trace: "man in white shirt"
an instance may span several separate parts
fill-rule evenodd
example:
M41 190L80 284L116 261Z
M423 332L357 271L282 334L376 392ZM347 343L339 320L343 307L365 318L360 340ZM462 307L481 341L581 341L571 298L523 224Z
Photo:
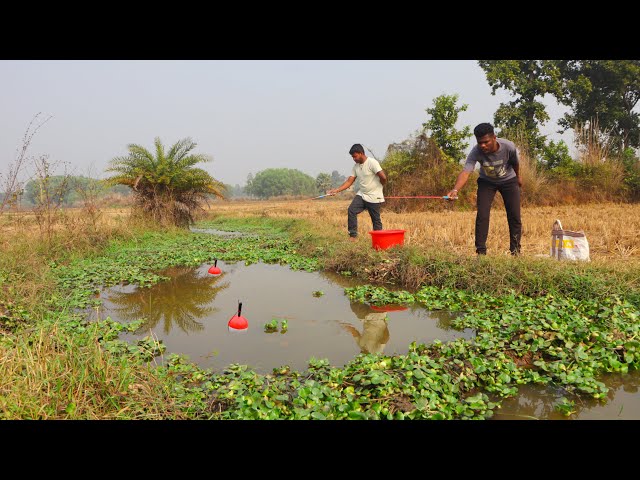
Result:
M390 336L387 321L387 312L381 312L373 310L369 305L361 303L353 302L350 305L352 310L359 319L363 321L362 334L357 328L350 324L345 322L341 322L341 326L355 338L361 353L381 354L389 340Z
M375 158L366 156L362 144L354 144L349 151L355 163L352 169L351 174L343 184L337 188L327 191L327 194L332 195L348 189L358 178L356 194L348 209L348 231L350 240L356 241L358 233L357 217L362 211L367 210L371 218L374 231L383 230L380 214L380 206L384 202L383 187L387 181L387 177L379 163Z

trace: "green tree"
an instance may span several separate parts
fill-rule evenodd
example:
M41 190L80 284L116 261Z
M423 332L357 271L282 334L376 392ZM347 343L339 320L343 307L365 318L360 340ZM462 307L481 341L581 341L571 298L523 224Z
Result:
M317 191L316 182L314 178L295 169L281 168L273 168L258 172L247 184L245 191L249 194L261 198L267 198L285 195L314 195Z
M597 122L597 128L612 137L612 153L623 153L628 147L640 148L640 116L637 111L633 111L640 99L640 60L558 60L552 62L562 74L562 92L555 94L558 101L572 109L558 122L565 131L578 125L591 125Z
M252 192L253 187L254 175L250 172L247 176L246 184L244 190L247 195L251 196L255 195Z
M457 130L456 127L460 112L467 111L468 105L464 104L459 107L455 106L459 98L458 94L450 95L443 94L435 98L433 102L433 107L425 110L431 117L428 121L422 124L425 132L430 132L430 137L442 151L449 160L457 164L461 159L465 157L465 151L469 144L465 140L471 136L471 126L466 126L461 130Z
M558 142L550 141L545 147L542 153L543 162L541 162L544 167L548 169L563 168L569 167L574 163L575 163L569 153L569 148L562 139Z
M316 178L316 184L318 192L324 193L332 188L332 178L330 174L324 173L320 173Z
M228 196L233 197L240 197L245 196L244 188L238 184L236 183L235 185L225 184Z
M515 97L513 101L500 104L494 115L494 125L501 130L500 136L509 136L510 132L518 131L525 132L525 140L529 151L536 157L540 156L544 148L546 137L540 134L539 125L544 125L550 118L543 103L536 99L542 98L547 94L556 95L561 91L560 70L554 62L539 60L481 60L477 62L484 71L493 96L499 88L505 89Z
M332 188L336 188L343 184L345 182L346 178L345 176L340 174L337 170L333 170L331 174L331 178L332 182L331 184Z
M194 222L193 216L197 210L202 209L207 202L209 194L222 199L225 195L224 185L204 170L193 166L212 160L207 155L190 153L197 145L189 138L182 139L172 145L167 153L160 139L156 137L154 143L156 152L152 152L137 144L128 144L129 155L113 158L106 172L115 172L115 176L105 179L109 185L128 185L134 192L134 209L145 217L164 225L187 227Z
M53 204L59 207L71 203L71 199L74 177L59 175L53 175L28 181L24 188L24 196L25 200L34 205L38 205L44 202L45 196Z
M628 148L622 152L622 162L625 172L625 176L624 183L628 190L631 198L635 200L640 200L640 159L632 148Z

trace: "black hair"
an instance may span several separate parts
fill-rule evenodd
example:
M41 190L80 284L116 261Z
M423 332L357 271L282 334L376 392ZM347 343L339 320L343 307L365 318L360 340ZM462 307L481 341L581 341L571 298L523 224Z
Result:
M479 123L474 129L474 135L478 138L480 138L488 134L494 134L494 127L489 123Z
M359 153L364 154L364 149L362 145L360 144L355 144L350 148L349 153L351 155L353 155L355 153Z

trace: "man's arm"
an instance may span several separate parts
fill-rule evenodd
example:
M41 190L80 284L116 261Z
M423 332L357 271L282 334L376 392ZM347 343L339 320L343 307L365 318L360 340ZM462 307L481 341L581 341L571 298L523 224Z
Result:
M352 176L349 176L345 182L340 186L335 189L328 190L326 193L329 195L333 195L340 192L345 190L351 186L354 182L356 177Z
M514 166L513 164L513 169L516 175L518 182L519 186L522 187L523 183L522 178L519 174L519 164L515 164Z
M463 170L458 176L453 189L448 192L447 195L450 198L457 198L458 194L458 191L462 189L462 188L466 183L471 173L472 172Z
M509 155L508 163L510 163L517 177L519 186L522 187L523 182L519 172L519 157L517 147L514 146L514 148L510 150Z
M385 172L382 170L381 170L375 174L379 177L380 181L383 186L387 183L387 178Z

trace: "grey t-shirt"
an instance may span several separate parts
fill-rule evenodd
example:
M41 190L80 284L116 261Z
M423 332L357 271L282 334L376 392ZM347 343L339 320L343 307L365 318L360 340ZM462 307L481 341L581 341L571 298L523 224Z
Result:
M499 149L495 152L489 154L485 154L479 149L478 145L474 146L470 152L462 170L471 172L475 169L476 162L480 163L479 177L485 180L495 183L502 183L517 176L512 166L518 165L519 160L515 144L508 140L497 137L496 139L499 145Z

